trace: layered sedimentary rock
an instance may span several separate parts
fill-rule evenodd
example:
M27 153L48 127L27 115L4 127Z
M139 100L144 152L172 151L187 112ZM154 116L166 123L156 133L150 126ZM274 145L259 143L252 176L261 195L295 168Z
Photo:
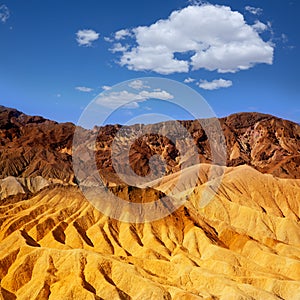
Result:
M32 177L41 176L47 179L51 178L58 179L64 182L71 182L75 180L72 168L72 142L75 126L70 123L59 123L39 117L28 116L16 110L0 106L0 179L8 176L21 177ZM300 126L295 123L272 116L258 113L239 113L219 120L226 140L227 156L225 162L228 166L249 165L264 173L268 173L283 178L300 178L299 166L300 162ZM143 138L137 139L130 149L130 164L138 175L146 175L149 171L149 160L154 154L158 154L167 162L167 173L173 173L179 170L180 153L172 141L163 136L155 134L149 134ZM114 171L111 160L111 144L122 125L108 125L103 127L97 127L92 130L86 131L84 137L93 140L97 140L97 165L106 175L111 173L111 180L117 180L114 176ZM182 121L181 123L193 137L199 153L199 161L205 163L212 161L210 145L207 135L198 121ZM162 132L174 132L174 125L170 122L151 125L135 125L127 127L128 135L135 135L142 127L146 127L147 132L154 132L157 127L163 128ZM179 134L176 140L180 141L184 137ZM128 143L124 139L124 144Z

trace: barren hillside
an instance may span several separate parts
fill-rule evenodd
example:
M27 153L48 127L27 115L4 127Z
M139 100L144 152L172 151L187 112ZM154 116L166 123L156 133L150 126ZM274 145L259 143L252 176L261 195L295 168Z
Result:
M47 179L58 179L64 182L74 181L71 158L72 146L72 140L75 127L72 123L59 123L35 116L28 116L16 110L0 106L0 179L8 176L23 177L32 177L41 176ZM299 166L300 162L300 126L295 123L269 115L256 113L239 113L219 120L226 140L227 152L227 166L234 166L247 164L264 173L268 173L283 178L300 178ZM154 154L159 154L166 160L168 172L173 173L180 169L177 162L179 154L174 143L162 136L151 134L143 139L138 139L132 147L130 154L131 165L137 174L145 175L149 170L149 159ZM112 142L121 125L108 125L90 131L85 135L92 139L97 134L97 165L107 175L113 171L110 154ZM200 162L212 162L210 145L206 134L198 121L180 121L194 139L198 149ZM151 133L151 127L161 127L166 131L174 129L172 122L166 122L153 125L145 125ZM127 127L128 134L135 135L141 125ZM180 142L180 135L176 141Z

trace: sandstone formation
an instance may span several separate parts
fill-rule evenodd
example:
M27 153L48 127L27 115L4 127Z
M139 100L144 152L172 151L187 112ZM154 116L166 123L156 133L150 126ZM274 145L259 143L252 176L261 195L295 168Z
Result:
M5 204L1 206L0 261L1 291L3 299L298 299L300 291L300 227L299 223L300 203L300 180L282 179L262 174L250 167L242 166L227 169L220 189L211 202L204 208L200 208L199 203L201 192L209 182L204 182L196 187L185 205L166 218L151 223L139 224L124 223L111 219L97 211L82 195L77 187L65 186L48 187L25 199L8 198Z

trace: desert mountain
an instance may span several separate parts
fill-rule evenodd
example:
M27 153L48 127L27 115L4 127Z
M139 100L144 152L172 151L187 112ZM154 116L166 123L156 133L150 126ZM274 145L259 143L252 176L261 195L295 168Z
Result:
M91 130L82 129L91 140L97 135L97 163L103 177L108 182L107 189L129 202L148 202L155 201L173 190L174 199L187 199L184 203L171 214L160 220L142 223L121 222L103 214L87 201L78 186L72 170L72 140L75 127L72 123L61 124L38 117L30 117L16 110L0 107L0 299L42 300L49 299L219 299L299 299L300 291L300 125L268 115L253 113L242 113L219 119L226 139L227 153L227 166L215 166L224 173L219 189L214 190L213 179L208 176L212 158L207 137L203 129L194 121L182 121L183 126L192 134L198 147L200 164L181 170L178 161L177 143L180 143L180 135L174 143L162 136L150 134L143 139L138 139L130 151L130 164L139 175L148 175L150 157L154 154L160 154L166 161L167 171L161 179L146 183L144 187L134 187L123 184L114 171L110 157L112 142L121 126L111 125ZM212 199L205 207L201 204L203 193L211 193ZM138 130L140 125L125 128L131 134ZM162 126L167 129L173 123L166 123L146 126ZM92 178L85 183L87 188L92 188ZM92 158L87 156L87 174ZM190 180L196 175L198 179L195 186Z
M47 179L57 179L62 182L70 182L74 181L71 158L72 148L72 140L75 127L72 123L59 123L39 117L28 116L16 110L0 106L0 179L8 176L21 177L32 177L41 176ZM251 166L263 173L268 173L283 178L300 178L298 166L300 165L300 128L298 124L269 115L256 113L239 113L219 120L226 140L227 154L227 166L235 166L246 164ZM138 139L131 148L130 155L131 167L140 175L146 175L149 171L149 158L158 153L167 163L167 170L169 174L180 170L178 163L179 154L176 149L176 145L166 138L155 134L149 134L146 138ZM111 159L111 144L121 125L107 125L90 131L84 136L92 139L97 134L97 166L107 176L109 181L118 181L114 174ZM180 121L194 139L198 149L200 162L209 164L212 160L210 145L206 134L199 123L195 121ZM153 133L152 127L164 127L166 131L173 128L172 121L146 126L150 127L148 131ZM128 134L134 135L142 125L134 125L127 128Z
M74 125L70 123L59 124L41 117L36 117L28 116L14 109L11 109L0 106L0 133L1 137L0 177L4 179L6 176L25 177L32 177L41 176L45 178L55 178L64 181L69 181L72 173L70 151L72 143L72 138Z

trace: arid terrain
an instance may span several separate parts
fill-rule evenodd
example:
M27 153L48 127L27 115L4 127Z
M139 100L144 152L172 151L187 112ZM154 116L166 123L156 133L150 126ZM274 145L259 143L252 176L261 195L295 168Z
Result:
M137 140L130 150L130 164L136 173L143 176L148 175L150 158L157 153L166 161L167 171L162 180L147 183L147 188L137 188L123 184L113 168L110 156L112 142L121 125L110 125L85 131L92 139L97 134L96 161L101 176L111 191L131 202L142 196L141 202L151 201L168 193L181 177L180 196L189 195L187 201L170 215L160 220L142 223L131 223L118 221L99 212L83 195L72 167L72 142L75 126L71 122L62 124L39 117L28 116L14 109L0 106L0 299L40 300L45 299L226 299L300 299L300 128L298 124L269 115L256 113L239 113L220 119L226 142L227 157L225 166L217 166L225 172L219 189L215 191L208 175L212 159L210 145L205 132L196 120L180 122L193 137L197 146L201 168L197 165L181 170L177 148L180 138L174 143L161 136L152 134ZM208 206L201 205L201 196L204 190L214 195ZM93 158L86 156L84 160L87 175L91 172L89 163ZM191 185L190 178L196 174L198 178L196 186ZM137 125L126 128L130 134L134 134ZM148 126L172 126L171 121L160 125L144 125ZM92 178L87 178L87 186Z

